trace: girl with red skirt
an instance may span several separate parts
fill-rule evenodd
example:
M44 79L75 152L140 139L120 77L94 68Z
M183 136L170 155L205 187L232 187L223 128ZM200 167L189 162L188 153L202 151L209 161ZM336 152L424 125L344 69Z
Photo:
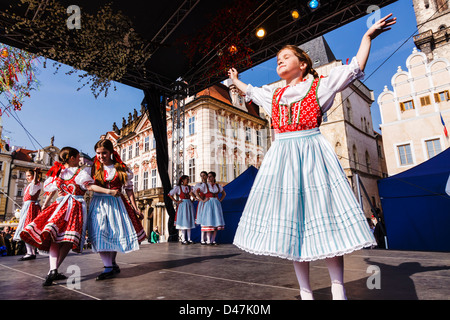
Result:
M84 245L87 217L87 212L84 197L86 190L90 190L98 192L112 193L111 191L94 185L94 181L86 170L79 168L80 155L77 149L69 147L63 147L59 154L59 162L55 162L54 166L48 171L48 177L44 183L44 190L47 195L42 211L20 234L21 240L41 250L49 252L49 258L50 270L43 284L45 286L50 286L54 280L62 280L66 277L57 270L71 249L78 253L82 251ZM51 205L47 205L57 192L58 198Z
M39 197L42 187L40 182L41 176L40 168L36 168L33 170L31 169L26 172L26 179L29 183L25 190L23 201L23 206L20 212L19 223L14 236L13 240L17 241L21 241L20 233L26 225L32 222L38 215L42 211L39 202ZM19 261L23 261L32 260L36 258L36 248L31 245L26 243L25 245L27 252L24 256L19 259Z

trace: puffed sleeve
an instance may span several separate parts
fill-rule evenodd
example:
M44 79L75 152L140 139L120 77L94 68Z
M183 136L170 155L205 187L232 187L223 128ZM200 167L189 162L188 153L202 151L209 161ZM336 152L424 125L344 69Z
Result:
M263 108L266 113L271 117L272 107L272 100L274 91L274 87L269 85L265 85L261 87L253 87L250 83L247 87L246 94L245 98L247 102L252 101L256 104Z
M219 194L221 192L223 192L223 189L222 185L218 184L217 183L218 189Z
M180 193L179 190L179 186L175 186L169 193L170 196L175 196L173 195L178 194Z
M330 70L329 76L321 79L317 92L320 106L321 106L322 112L325 112L332 106L336 93L343 91L346 88L356 79L362 79L364 76L364 72L360 68L359 64L355 56L350 63L351 64L346 65L338 66Z
M132 190L133 188L133 180L134 174L130 171L132 170L127 170L127 179L126 183L124 187L125 190Z
M50 193L54 191L58 190L58 188L56 184L56 179L55 179L52 177L48 177L44 182L44 192L46 192Z
M29 189L28 192L30 195L31 196L35 195L38 191L42 189L42 185L39 181L36 185L33 180L29 185Z
M75 178L75 182L83 189L86 190L88 185L92 184L95 182L93 178L91 176L91 168L89 167L87 167L82 170L79 173Z

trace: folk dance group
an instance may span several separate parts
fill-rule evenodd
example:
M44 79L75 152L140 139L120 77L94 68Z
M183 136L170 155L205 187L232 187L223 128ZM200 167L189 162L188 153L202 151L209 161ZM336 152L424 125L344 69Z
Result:
M48 252L50 269L43 284L48 287L56 280L61 280L67 278L57 270L71 249L75 252L82 252L87 232L94 251L98 252L104 265L104 271L98 275L97 280L102 280L114 277L121 270L116 262L117 252L128 252L140 249L138 244L146 238L146 234L140 222L142 216L137 207L134 196L131 179L132 174L114 150L111 140L100 140L95 146L96 156L92 168L79 168L80 155L77 149L70 147L62 148L59 155L59 161L48 171L48 177L43 184L43 189L47 196L41 210L37 201L41 188L38 170L34 171L31 179L31 172L27 178L30 183L25 192L24 200L27 199L22 209L18 227L15 235L17 240L22 239L27 245L27 254L20 260L30 260L35 258L35 248ZM83 197L87 190L93 191L93 196L89 208L89 214ZM123 187L128 196L129 202L120 191ZM48 204L55 194L59 194L54 203Z
M275 131L275 141L265 156L254 182L241 217L234 239L234 245L253 254L274 256L293 261L302 300L313 299L309 276L309 261L325 259L331 279L332 299L345 299L343 255L376 244L363 212L356 199L333 149L319 131L322 116L332 105L336 94L346 88L356 79L362 79L369 54L372 40L396 23L396 19L390 14L373 24L363 36L358 52L348 65L333 68L327 77L319 77L313 68L310 57L296 46L286 46L279 51L277 57L277 74L288 83L283 89L270 86L254 87L239 80L237 71L233 68L228 71L231 81L251 100L262 107L272 117L272 126ZM31 246L50 251L50 272L45 284L61 276L56 270L69 250L81 251L86 224L94 249L100 253L105 267L104 277L107 278L120 271L115 263L115 253L136 250L140 241L146 237L138 220L139 214L124 165L114 157L112 147L96 145L97 161L91 173L77 168L79 154L71 149L60 156L64 166L44 183L44 192L59 192L60 196L52 205L46 207L30 222L37 209L33 209L38 192L36 174L27 191L27 207L31 217L26 216L19 237ZM176 227L184 233L183 241L190 242L190 230L198 223L202 225L202 242L214 243L216 232L224 227L220 203L225 194L218 200L217 195L224 190L215 181L215 174L202 172L202 182L193 188L188 186L189 178L184 175L169 195L178 203ZM95 191L87 218L82 196L86 190ZM131 201L131 205L116 191L124 184ZM196 218L190 197L194 196L200 200ZM123 230L117 225L126 226ZM30 246L29 256L33 254Z
M226 195L225 191L221 185L216 183L216 176L215 172L210 172L202 171L200 175L202 181L193 187L189 186L189 177L186 175L182 175L179 180L177 185L170 191L169 196L177 205L175 224L176 228L182 232L181 240L183 244L192 244L191 235L191 230L197 225L201 225L201 245L217 245L216 239L217 231L224 229L225 225L221 204ZM191 199L198 199L198 204L196 212Z

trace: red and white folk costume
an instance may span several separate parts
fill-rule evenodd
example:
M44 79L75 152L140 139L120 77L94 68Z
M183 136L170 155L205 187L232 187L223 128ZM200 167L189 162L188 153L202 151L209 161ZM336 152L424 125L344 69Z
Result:
M87 210L84 199L87 185L94 183L94 181L86 170L76 167L62 168L58 176L50 176L44 183L44 191L49 194L57 190L59 197L51 205L46 208L29 224L24 229L19 235L25 242L34 246L43 251L49 251L52 242L57 243L72 243L72 250L76 252L81 252L84 246L87 216Z
M20 236L20 232L22 231L24 227L33 221L38 215L42 211L39 202L39 198L42 187L41 183L35 184L33 180L26 188L23 199L23 204L22 208L20 212L19 223L14 236L13 240L17 241L21 240Z

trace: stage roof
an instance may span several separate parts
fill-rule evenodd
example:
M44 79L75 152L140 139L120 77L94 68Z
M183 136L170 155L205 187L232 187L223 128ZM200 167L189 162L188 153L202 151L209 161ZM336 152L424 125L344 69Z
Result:
M76 38L89 27L95 32L108 27L103 24L92 29L92 17L101 17L105 5L110 4L113 13L120 13L127 18L127 24L110 27L111 39L117 38L126 48L134 50L140 54L140 59L125 62L117 60L117 65L126 64L126 72L112 79L140 89L156 87L167 92L172 92L174 84L180 78L187 83L191 95L213 84L223 80L227 77L226 70L231 65L237 66L240 72L274 57L279 49L286 44L300 45L367 14L368 8L372 6L382 7L396 1L389 0L319 1L320 5L316 10L310 10L306 5L306 1L280 0L261 1L255 0L164 0L160 1L124 0L119 1L89 0L2 0L0 4L0 42L51 58L57 61L74 66L71 62L78 58L83 60L83 55L95 41L80 46L81 40ZM80 7L81 29L69 29L65 22L72 14L65 11L71 4ZM266 38L258 39L255 35L255 30L261 26L265 28L267 33ZM96 47L96 54L109 54L108 49L118 50L111 44L100 50ZM90 62L83 70L97 74L97 66ZM69 61L61 49L65 46L71 50L72 55ZM293 9L299 10L300 18L295 21L290 14ZM19 21L27 21L23 26L11 31L11 27ZM129 35L138 40L135 48L128 41ZM37 32L38 36L30 42L31 35ZM59 12L51 12L52 7L59 8ZM49 23L53 23L53 28L44 28ZM77 50L81 53L79 57L73 55ZM102 64L100 55L96 63ZM38 22L34 27L30 27L34 21Z

